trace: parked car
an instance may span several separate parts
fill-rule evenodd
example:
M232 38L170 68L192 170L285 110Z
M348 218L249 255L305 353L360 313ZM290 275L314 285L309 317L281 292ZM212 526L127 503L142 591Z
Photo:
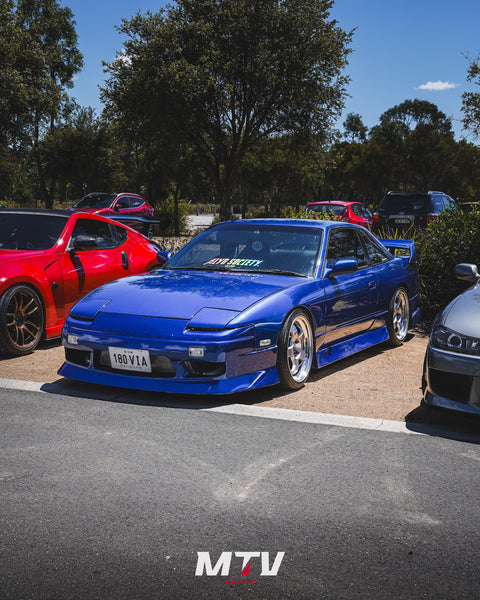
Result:
M79 298L104 283L128 275L141 273L166 262L167 258L160 252L160 248L136 231L98 215L71 212L66 210L16 209L3 209L0 216L0 260L1 268L0 291L0 350L13 355L25 355L35 350L41 339L59 336L68 311Z
M377 232L383 229L387 229L405 231L413 226L420 229L425 228L429 222L438 217L443 210L450 208L458 208L456 202L449 196L442 192L432 191L421 193L414 192L410 193L404 192L396 192L390 191L385 195L373 216L373 230Z
M154 209L144 198L136 194L126 193L113 193L95 192L87 195L72 206L72 210L86 212L103 215L125 224L151 238L154 234L155 226L164 224L166 220L162 220L154 219Z
M153 217L154 213L153 207L142 197L138 195L129 193L111 193L95 192L89 194L74 204L72 208L77 211L81 211L108 216L123 215L134 216Z
M302 387L313 367L321 367L378 343L390 340L393 345L401 345L406 338L409 325L416 322L419 315L414 241L384 240L383 244L363 227L340 222L285 219L222 222L201 233L180 250L165 266L148 274L111 283L91 293L72 308L62 333L66 359L58 374L83 381L135 389L194 394L225 394L280 383L283 388L293 390ZM408 256L393 256L386 247L408 249Z
M428 405L460 412L480 415L480 322L478 309L480 301L480 277L476 265L463 263L455 267L455 277L475 284L458 296L442 311L435 318L425 357L423 379L424 402Z
M330 202L313 202L308 204L305 211L312 214L312 218L323 219L326 213L340 218L344 221L363 226L370 230L373 222L373 215L365 204L358 202L353 202L334 201Z

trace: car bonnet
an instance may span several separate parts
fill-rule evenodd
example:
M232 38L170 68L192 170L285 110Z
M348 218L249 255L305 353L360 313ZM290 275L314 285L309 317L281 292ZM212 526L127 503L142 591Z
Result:
M473 337L480 338L480 285L475 285L467 290L452 301L445 310L442 319L444 325L455 332Z
M229 321L237 314L263 298L298 282L296 277L240 273L202 272L168 270L142 276L129 277L112 282L97 289L76 304L70 312L73 317L92 320L99 312L125 315L179 319L190 319L204 308L227 311L225 317Z

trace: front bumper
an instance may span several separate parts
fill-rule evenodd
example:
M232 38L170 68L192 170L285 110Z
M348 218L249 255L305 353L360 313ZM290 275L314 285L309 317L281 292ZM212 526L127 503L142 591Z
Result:
M184 329L184 323L174 320L160 325L156 336L152 328L145 329L145 320L140 321L135 329L135 317L129 317L128 324L129 332L97 332L92 323L81 323L70 318L62 331L62 341L65 348L66 360L58 372L62 376L90 383L148 391L185 394L227 394L279 383L276 367L277 345L259 349L255 346L255 329L253 325L239 329L210 332L189 332ZM152 364L152 373L147 374L110 368L107 349L112 346L140 350L148 350ZM191 346L203 348L205 353L202 360L192 358L188 353ZM69 343L69 335L76 338L77 344ZM143 335L138 335L143 328Z
M424 366L424 403L439 408L475 415L480 415L480 357L473 356L436 348L429 343L426 354Z

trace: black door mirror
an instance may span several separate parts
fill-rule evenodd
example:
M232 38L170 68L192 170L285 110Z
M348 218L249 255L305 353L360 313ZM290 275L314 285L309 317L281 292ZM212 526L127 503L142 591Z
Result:
M96 249L98 246L98 241L96 237L88 235L79 235L74 238L73 243L73 249L79 251Z

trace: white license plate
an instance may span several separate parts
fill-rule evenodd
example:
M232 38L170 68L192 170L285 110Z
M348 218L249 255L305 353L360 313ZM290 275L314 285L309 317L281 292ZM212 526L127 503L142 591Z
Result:
M118 347L108 347L110 357L111 367L116 369L141 372L146 372L150 373L152 372L149 352L145 350L129 349Z
M395 223L400 224L409 224L411 222L410 219L401 218L397 218L396 220L395 218Z

